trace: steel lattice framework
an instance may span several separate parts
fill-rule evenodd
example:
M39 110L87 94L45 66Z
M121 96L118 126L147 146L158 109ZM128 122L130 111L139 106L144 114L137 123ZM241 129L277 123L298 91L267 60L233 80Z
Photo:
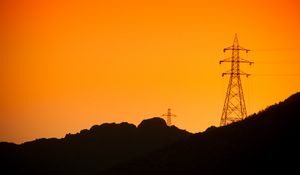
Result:
M172 117L176 117L176 115L171 113L171 109L169 107L167 113L166 113L161 116L166 116L167 118L166 122L167 120L166 124L167 123L168 126L170 126L172 125L171 119Z
M235 34L234 42L232 46L225 48L224 49L224 53L225 52L231 49L232 53L231 57L224 59L219 62L220 64L224 62L230 62L231 64L231 68L229 71L222 73L222 76L229 75L230 75L225 101L223 108L220 124L222 126L224 126L237 121L244 119L247 115L246 107L244 97L241 79L241 76L246 76L247 78L250 74L242 72L240 69L240 63L244 63L253 64L253 62L240 58L240 51L244 51L247 53L251 50L239 46L237 34Z

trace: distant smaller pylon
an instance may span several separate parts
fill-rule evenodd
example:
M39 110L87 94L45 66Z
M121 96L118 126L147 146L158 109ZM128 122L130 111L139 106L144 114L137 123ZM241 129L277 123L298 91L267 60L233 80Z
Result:
M176 115L171 113L171 109L169 107L167 113L163 114L162 117L166 116L167 118L167 120L166 121L168 126L171 126L172 124L171 119L172 117L176 117Z

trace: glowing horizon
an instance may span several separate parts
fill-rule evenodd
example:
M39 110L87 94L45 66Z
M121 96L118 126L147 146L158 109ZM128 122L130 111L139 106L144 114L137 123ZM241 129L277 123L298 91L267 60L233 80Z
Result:
M68 133L75 133L96 124L125 121L137 125L144 119L163 115L169 107L178 117L174 118L172 123L178 127L193 132L202 131L212 125L219 126L228 81L228 77L222 77L221 73L228 69L228 65L219 65L219 60L230 56L230 53L223 53L223 48L231 46L236 32L240 45L253 51L240 55L254 62L253 66L242 65L241 70L254 75L242 79L248 115L261 110L268 106L283 100L294 93L300 90L300 31L300 2L293 0L260 1L256 0L242 2L231 0L212 2L200 2L192 0L182 1L158 1L144 2L131 0L127 1L71 1L5 0L1 2L1 63L0 140L19 143L43 137L62 137Z

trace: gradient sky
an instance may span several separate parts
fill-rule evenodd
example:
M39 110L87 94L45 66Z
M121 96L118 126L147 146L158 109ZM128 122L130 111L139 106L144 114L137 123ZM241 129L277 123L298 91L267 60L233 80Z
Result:
M252 66L242 65L243 71L254 74L250 77L242 79L248 114L254 113L286 98L300 89L300 1L292 0L207 1L193 0L178 1L174 0L154 0L148 1L116 0L52 1L28 0L1 0L0 58L0 140L20 143L42 137L62 137L67 133L75 133L96 124L127 121L138 125L143 119L162 115L169 107L179 116L172 121L178 127L193 132L203 131L210 126L219 124L228 81L228 77L221 77L221 73L229 68L227 64L218 65L219 60L230 56L230 53L223 53L222 49L232 44L235 32L238 34L240 45L254 51L242 57L256 62Z

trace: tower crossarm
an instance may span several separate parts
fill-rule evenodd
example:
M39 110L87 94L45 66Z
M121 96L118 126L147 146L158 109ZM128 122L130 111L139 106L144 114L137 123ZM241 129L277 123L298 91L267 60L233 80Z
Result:
M162 116L166 116L177 117L175 114L171 114L165 113L166 114L162 114Z
M252 65L254 62L241 58L240 58L238 62L243 63L249 63L249 65Z
M222 64L224 62L232 62L232 60L233 62L232 57L228 57L230 58L226 58L219 61L219 64Z
M247 53L252 50L248 49L242 47L238 45L236 46L233 45L229 47L223 49L223 52L226 52L228 50L234 50L245 51Z
M230 58L226 58L224 59L219 61L219 64L221 64L225 62L234 62L245 63L249 63L249 65L252 65L254 62L246 60L247 59L239 58L239 60L235 60L231 58L233 57L228 57Z
M247 77L251 75L251 74L246 73L239 71L241 72L236 73L232 72L228 72L222 73L222 77L226 75L235 75L246 76Z

